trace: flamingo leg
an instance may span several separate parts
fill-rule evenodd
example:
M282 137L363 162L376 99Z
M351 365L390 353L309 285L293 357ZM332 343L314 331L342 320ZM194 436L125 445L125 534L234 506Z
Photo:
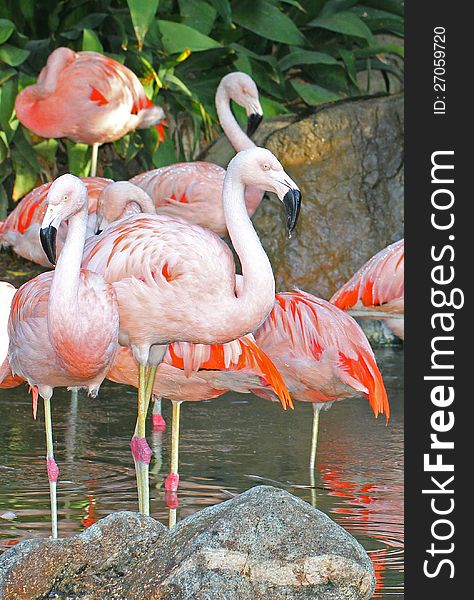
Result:
M54 458L53 439L52 428L51 409L50 398L44 398L45 424L46 443L47 455L46 459L47 463L47 469L50 491L51 517L52 535L53 539L57 539L58 535L57 518L57 494L56 489L59 470Z
M179 443L180 421L180 408L181 402L172 402L172 421L171 444L171 458L170 473L165 481L165 491L176 494L178 489L179 481L178 464L179 466ZM176 503L172 502L169 513L169 528L173 527L176 523Z
M98 154L99 146L99 145L100 144L96 143L92 145L92 153L91 162L90 175L91 177L95 177L97 173Z
M138 413L136 426L134 435L131 441L131 448L135 466L137 483L139 510L142 514L149 515L149 486L148 482L149 466L151 455L151 451L145 437L146 425L147 404L146 397L146 368L144 364L139 364L138 399Z
M312 438L310 459L310 463L309 467L311 472L314 471L316 464L316 455L318 439L319 425L319 416L320 408L313 402L313 421Z
M152 439L152 450L154 457L154 466L150 471L156 478L159 474L162 466L162 438L164 429L156 428L153 420ZM153 405L153 409L152 420L155 416L155 411L159 405L159 411L158 416L161 416L161 399L156 396L152 396ZM159 487L158 485L155 487Z

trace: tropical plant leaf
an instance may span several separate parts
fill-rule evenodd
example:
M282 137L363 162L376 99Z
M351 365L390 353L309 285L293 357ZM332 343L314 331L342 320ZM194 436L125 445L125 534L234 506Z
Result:
M18 66L24 62L30 53L29 51L6 43L0 46L0 61L2 61L10 66L14 67Z
M281 59L279 63L280 69L284 71L297 65L308 64L316 64L339 65L337 59L330 55L325 53L315 51L311 51L300 48L296 48Z
M14 23L8 19L0 18L0 44L4 43L8 40L15 29Z
M305 42L305 38L291 19L274 4L266 0L240 0L233 10L233 20L241 26L266 39L292 45L303 45Z
M308 25L310 26L328 30L352 37L363 39L369 44L374 44L374 38L372 33L365 23L355 14L351 12L340 12L331 15L320 17L312 21Z
M221 47L221 44L215 40L185 25L171 21L159 20L158 26L162 35L162 42L166 51L171 54L180 53L188 49L192 52L204 51L213 48Z
M75 143L70 140L67 140L67 147L68 169L69 172L79 177L84 177L89 175L91 164L91 160L88 156L90 148L89 146L85 144Z
M291 84L297 93L303 100L307 104L314 106L321 104L335 101L341 99L340 95L327 89L317 85L292 80Z
M179 0L180 13L182 18L182 23L207 36L211 31L218 12L214 7L203 0Z
M232 21L232 12L231 5L229 0L210 0L219 15L220 15L227 26L231 25Z
M130 14L138 44L138 49L141 50L143 45L146 34L152 22L155 17L159 2L159 0L126 0L129 7Z
M101 43L96 33L92 30L88 29L84 29L83 32L82 51L93 51L103 53L103 48Z

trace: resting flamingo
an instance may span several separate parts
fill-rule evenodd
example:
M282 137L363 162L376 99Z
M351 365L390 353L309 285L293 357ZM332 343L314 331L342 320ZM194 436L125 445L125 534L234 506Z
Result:
M12 374L7 355L9 340L7 327L11 303L16 290L14 286L7 282L0 282L0 388L10 388L15 387L21 384L23 380L19 377Z
M401 239L377 253L353 275L351 279L334 294L330 301L335 305L343 310L348 310L352 316L364 318L372 318L384 320L386 324L398 338L404 339L404 239Z
M300 192L274 156L264 148L252 148L239 153L229 164L224 182L223 200L227 229L242 266L243 275L237 287L234 258L227 245L213 232L178 218L165 215L133 215L107 227L96 240L89 238L85 248L83 266L102 274L116 289L120 314L120 344L130 347L139 367L137 434L132 437L132 447L137 473L140 511L149 514L148 471L150 452L145 436L145 418L157 367L161 362L169 344L177 340L204 344L225 343L246 335L261 324L272 308L274 301L274 280L272 268L248 215L245 204L245 186L250 185L276 193L287 207L289 231L295 227L300 205Z
M283 377L294 400L312 403L314 411L310 469L314 470L315 464L320 410L331 406L335 400L360 395L367 397L375 415L383 413L388 421L390 411L389 404L382 377L369 343L361 328L352 317L328 302L303 291L277 293L274 308L264 323L255 333L257 344L272 360ZM255 394L269 397L269 393L256 390Z
M242 393L249 393L251 389L270 388L280 400L283 406L292 405L285 383L272 362L256 344L252 335L247 335L237 340L224 344L205 345L176 342L170 345L162 363L157 367L157 376L152 391L155 404L165 398L172 402L171 464L170 473L165 481L165 490L172 493L177 491L179 480L178 466L179 454L180 409L182 402L199 401L215 398L230 390ZM137 387L138 375L137 364L129 348L124 347L119 350L112 368L106 376L112 381ZM168 494L170 513L170 528L176 523L176 510L175 499L172 494ZM154 429L162 430L162 421L155 418ZM155 411L153 417L161 417Z
M9 247L18 255L31 261L46 267L51 266L40 243L39 233L47 206L47 196L52 182L48 182L34 189L21 200L4 222L0 222L0 244L4 247ZM111 183L110 179L99 177L87 177L82 179L88 190L88 207L89 215L86 236L94 234L96 220L97 200L104 187ZM59 228L57 238L57 248L59 253L63 245L67 230L67 223L63 222Z
M90 396L95 397L104 378L112 365L117 348L119 320L115 290L97 274L80 268L87 226L87 188L79 179L71 175L63 175L54 182L48 192L48 206L40 229L41 242L51 262L55 262L54 235L62 221L69 219L67 236L55 270L41 274L19 288L12 300L8 329L10 339L8 357L12 371L27 381L33 390L33 402L35 414L38 394L44 401L48 477L50 488L53 537L57 537L57 516L56 487L59 471L54 458L50 400L55 387L87 388Z
M221 167L212 163L199 161L169 165L134 176L130 181L145 190L152 198L159 214L182 217L193 223L210 229L222 237L227 233L222 200L222 190L226 171ZM227 75L221 80L216 93L216 109L222 129L237 152L256 146L248 136L255 131L262 118L262 111L259 100L258 90L253 80L245 73L235 72ZM251 217L261 201L263 194L258 188L250 186L246 190L246 203L248 212ZM248 125L247 134L242 130L234 117L230 107L231 99L246 109L248 117Z
M76 142L92 145L91 177L96 175L97 159L99 145L117 140L133 130L156 126L162 132L160 124L164 117L163 110L148 99L141 83L132 71L120 63L99 53L89 51L77 52L65 47L59 47L52 52L38 77L36 84L26 87L17 97L15 103L16 114L21 123L39 136L49 138L66 137Z

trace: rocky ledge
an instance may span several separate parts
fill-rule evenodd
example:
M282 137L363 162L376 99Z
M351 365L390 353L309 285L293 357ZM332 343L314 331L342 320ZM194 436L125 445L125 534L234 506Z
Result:
M7 600L44 600L53 598L91 600L217 600L276 599L359 600L371 598L375 585L374 569L366 552L352 536L322 513L287 492L267 486L258 486L231 500L203 510L185 519L170 531L154 519L130 512L118 512L103 519L82 533L70 538L61 540L39 539L25 541L10 549L0 557L0 598Z

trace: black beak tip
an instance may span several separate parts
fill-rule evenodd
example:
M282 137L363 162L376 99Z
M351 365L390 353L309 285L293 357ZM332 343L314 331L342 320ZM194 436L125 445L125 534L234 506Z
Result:
M96 235L100 235L102 232L102 230L99 226L97 229L96 227L95 234Z
M250 137L255 133L259 126L264 116L257 113L253 113L248 117L247 128L247 135Z
M287 214L287 225L289 236L292 233L296 226L298 219L300 210L301 202L301 192L297 189L290 189L285 195L283 201L286 208Z
M40 229L40 241L43 249L48 259L52 265L56 265L56 241L57 229L52 226L48 226L48 227Z

